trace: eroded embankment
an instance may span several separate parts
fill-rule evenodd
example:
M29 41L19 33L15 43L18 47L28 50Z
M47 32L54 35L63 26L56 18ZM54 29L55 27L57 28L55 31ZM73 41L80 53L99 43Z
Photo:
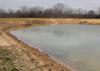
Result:
M69 71L68 69L60 64L57 63L51 59L50 59L48 55L42 52L38 51L38 49L34 48L31 47L26 44L25 44L12 35L6 31L2 31L1 29L0 34L0 40L1 38L0 43L0 50L2 49L7 52L9 53L8 58L7 60L11 63L8 63L8 65L4 65L3 68L1 64L0 65L0 71L2 70L3 71L7 71L7 69L11 70L12 71L12 70L21 71ZM2 56L0 54L0 62L3 62L1 63L5 64L8 62L4 63L6 62L2 60L4 60ZM3 56L6 56L5 52Z

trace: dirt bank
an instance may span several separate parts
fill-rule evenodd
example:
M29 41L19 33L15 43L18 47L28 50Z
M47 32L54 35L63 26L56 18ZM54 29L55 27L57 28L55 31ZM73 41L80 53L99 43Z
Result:
M11 25L9 26L22 26L20 27L25 26L38 25L43 25L48 24L46 25L51 24L55 23L49 18L0 18L0 25L5 26L6 25L7 26ZM79 18L74 19L76 18L53 18L53 20L54 20L59 24L85 24L96 25L100 25L100 19L85 19L81 18L83 19Z
M2 47L2 51L3 50L9 53L9 56L8 54L11 63L9 63L9 64L7 67L7 65L2 66L5 67L3 68L2 67L1 63L0 66L0 71L6 71L8 70L3 70L3 69L16 69L16 71L71 71L69 70L65 67L60 64L57 63L51 59L50 59L48 55L42 52L38 51L38 49L34 48L31 47L26 44L25 44L19 40L15 37L10 34L6 31L0 31L0 39L3 39L1 40L0 41L0 51ZM1 57L0 61L2 61L5 59L2 59L1 55L0 57ZM2 55L5 56L7 55ZM10 68L8 67L9 66L10 66Z

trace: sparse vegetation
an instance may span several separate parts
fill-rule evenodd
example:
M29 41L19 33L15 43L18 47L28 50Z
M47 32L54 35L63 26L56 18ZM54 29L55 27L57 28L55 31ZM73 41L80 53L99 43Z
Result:
M10 52L5 49L1 47L0 48L0 71L11 71L11 70L14 66L14 65L11 58L11 54L9 53Z
M14 68L12 68L11 71L20 71L18 69Z

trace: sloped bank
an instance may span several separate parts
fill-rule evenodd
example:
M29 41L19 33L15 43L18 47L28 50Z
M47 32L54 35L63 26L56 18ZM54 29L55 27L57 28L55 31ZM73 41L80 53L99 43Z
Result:
M7 43L9 43L9 45L7 45L6 49L7 49L12 53L12 57L13 55L15 59L13 59L13 61L16 67L19 71L70 71L70 70L60 64L56 63L55 61L50 58L49 57L48 55L43 52L41 52L37 49L29 46L26 44L22 42L14 36L12 35L7 31L1 30L3 31L0 31L3 37Z

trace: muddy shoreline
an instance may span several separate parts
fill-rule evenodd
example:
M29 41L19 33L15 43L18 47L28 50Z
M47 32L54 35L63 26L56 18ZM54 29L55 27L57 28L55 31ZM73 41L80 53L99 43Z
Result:
M14 36L12 35L7 31L1 30L3 31L0 31L3 35L9 37L9 39L12 39L7 41L15 42L14 43L19 45L22 46L23 49L24 47L25 51L26 49L29 55L31 53L34 59L35 57L37 61L38 59L41 63L42 62L47 66L51 66L52 70L50 71L71 71L69 69L60 64L59 64L55 61L51 59L48 55L49 54L44 53L46 52L41 52L36 48L31 47L28 45L24 43L18 39ZM47 71L48 71L48 70L47 69Z

